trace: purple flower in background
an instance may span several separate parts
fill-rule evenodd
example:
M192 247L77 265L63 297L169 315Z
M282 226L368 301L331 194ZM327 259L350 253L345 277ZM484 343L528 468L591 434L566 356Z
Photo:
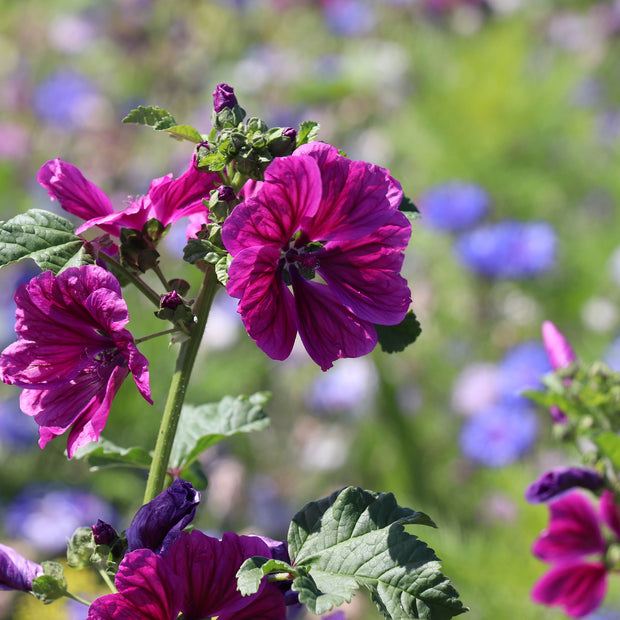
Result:
M340 36L357 36L371 31L377 22L377 18L374 9L368 1L364 0L332 0L323 2L323 12L326 23L331 31Z
M489 209L490 198L487 192L479 186L471 183L455 181L435 186L420 196L419 205L424 223L434 229L453 232L465 229L475 224L486 215Z
M97 440L105 425L113 398L130 371L140 392L151 405L148 366L148 361L138 350L129 331L125 327L129 320L127 306L121 295L120 285L115 277L100 267L91 265L67 269L56 276L50 271L44 272L19 288L15 294L17 306L15 330L19 339L4 350L0 358L0 379L5 383L23 388L19 403L23 412L34 417L39 427L41 449L53 438L70 429L67 446L70 458L78 447Z
M238 104L237 98L235 96L233 87L225 83L219 83L216 87L213 93L213 99L214 111L218 113L225 108L231 109Z
M582 618L600 606L606 594L608 569L604 561L607 545L601 525L605 524L612 532L616 543L620 538L620 516L613 494L606 490L600 498L598 513L588 499L579 492L573 492L549 504L550 516L549 526L534 543L532 551L535 556L553 565L536 583L532 591L532 599L539 604L560 606L571 617Z
M64 129L74 129L88 125L90 117L101 105L101 96L96 86L84 76L69 70L60 70L46 77L38 86L34 94L32 103L35 114L45 123Z
M163 552L179 537L181 532L194 518L197 506L200 501L200 493L195 490L190 483L180 479L175 479L171 486L159 494L151 501L141 507L136 514L126 532L129 552L141 548L147 548L159 554Z
M489 467L500 467L510 464L526 453L531 447L536 438L537 430L537 420L535 412L527 407L510 404L500 403L490 407L477 415L466 419L461 431L460 446L463 453L467 458Z
M37 179L40 184L47 189L52 200L57 200L62 208L72 214L86 221L75 231L78 235L95 226L115 237L119 237L121 228L141 230L149 219L156 219L165 227L185 216L196 215L203 215L206 221L207 208L203 205L203 198L209 198L210 193L219 183L218 174L197 170L194 156L186 172L176 179L170 174L153 180L146 195L133 199L130 205L121 211L115 212L110 199L101 189L84 177L77 167L57 159L49 161L40 168Z
M58 553L65 549L67 541L77 528L101 519L107 522L115 522L117 514L110 505L100 498L86 491L68 488L64 489L37 486L28 487L15 497L7 508L4 521L5 533L11 537L25 540L41 551L47 553Z
M615 338L607 348L602 356L602 360L612 369L616 371L620 371L620 336Z
M506 402L525 403L530 402L520 394L526 390L534 390L542 387L540 379L551 370L546 351L542 344L536 341L530 341L521 343L509 349L498 365L498 375L497 384L500 397Z
M38 426L34 420L28 416L24 416L21 411L19 405L19 400L17 398L4 401L0 401L0 444L2 448L8 451L13 451L29 449L33 446L36 439Z
M330 373L320 374L314 380L306 394L305 399L309 407L318 413L326 414L333 413L351 413L370 405L377 389L377 372L373 362L367 358L355 358L339 361Z
M478 275L492 279L520 279L537 276L551 269L554 263L557 241L554 229L547 222L524 222L508 220L483 226L462 234L456 242L455 251L458 258L464 266Z
M464 415L475 415L497 401L498 393L498 370L496 364L476 362L469 365L463 369L454 382L452 389L451 405L454 410Z
M297 331L310 357L325 371L339 358L364 356L373 349L378 339L374 324L393 325L403 321L411 301L406 281L399 275L412 226L398 209L402 198L401 186L383 168L340 156L335 147L315 142L299 147L292 156L275 159L266 171L264 182L257 184L254 193L234 209L223 225L222 240L233 258L229 271L228 294L241 299L238 310L249 334L270 358L284 360L291 354ZM316 272L325 283L312 281Z
M555 467L544 474L534 482L528 486L525 492L525 497L528 502L533 504L547 502L560 496L576 487L584 488L595 491L601 488L603 484L603 478L596 470L584 468L568 467Z
M0 543L0 590L18 590L27 592L32 590L32 581L42 574L43 570L41 566L24 558L13 549Z
M171 546L165 556L158 555L148 549L141 549L128 553L121 562L115 581L118 593L100 597L90 606L88 618L92 620L118 620L129 618L136 620L173 620L181 611L187 620L216 617L221 620L286 620L286 611L283 594L278 587L263 580L257 593L244 597L237 589L236 573L245 559L253 556L272 557L269 546L259 537L237 535L228 531L220 541L195 530L191 532L183 532Z

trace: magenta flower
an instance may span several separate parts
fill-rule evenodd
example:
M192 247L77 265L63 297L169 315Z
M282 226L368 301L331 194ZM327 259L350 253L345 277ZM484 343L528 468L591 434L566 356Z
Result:
M227 287L229 294L240 299L238 310L249 334L267 355L278 360L288 358L298 331L309 356L325 371L335 359L364 356L378 343L374 324L395 325L403 320L411 302L410 292L400 271L411 230L408 220L398 209L403 196L400 186L384 168L340 156L334 147L315 142L299 147L292 156L275 159L266 171L264 182L255 184L243 193L245 200L235 208L223 225L222 241L233 257ZM317 274L324 282L312 280Z
M9 590L32 591L32 581L43 574L43 568L38 564L30 561L26 559L10 547L0 544L0 590Z
M553 370L558 370L569 366L578 359L568 341L559 329L550 321L544 321L541 328L542 334L543 344L546 350L549 361ZM566 424L568 419L565 413L556 405L552 405L549 410L553 422L559 424ZM570 380L565 380L565 385L570 382Z
M545 473L535 481L529 485L525 492L525 498L530 503L537 503L548 502L560 496L577 487L584 488L595 491L603 487L604 479L596 470L588 468L568 467L563 467L559 466L551 469Z
M532 599L537 603L560 606L571 617L580 618L587 615L601 605L606 594L608 566L605 561L608 547L601 525L605 524L612 532L616 542L620 540L620 516L613 494L606 489L600 499L598 512L585 496L578 492L571 492L550 504L550 525L533 544L532 551L537 557L552 564L551 569L539 579L532 590Z
M7 347L0 356L0 378L3 382L24 388L20 398L21 411L33 416L39 427L41 449L52 439L71 428L68 438L68 454L71 458L78 447L97 440L105 425L113 398L130 371L140 392L151 405L149 384L148 361L138 350L129 331L125 327L129 319L126 303L122 298L120 286L115 277L102 268L94 266L68 268L56 276L51 272L45 272L19 287L15 295L17 341Z
M263 581L257 593L244 597L237 589L236 573L245 559L254 556L271 557L268 546L258 537L225 533L221 540L207 536L199 531L182 533L170 547L166 555L161 556L148 549L139 549L126 555L120 565L115 581L118 593L104 596L96 600L90 607L88 616L89 620L148 620L175 620L181 611L186 620L199 620L216 617L220 620L284 620L286 616L284 597L278 587Z
M133 199L129 206L119 212L115 212L110 200L104 192L94 184L86 179L76 167L59 159L51 160L42 166L37 177L38 182L47 189L52 200L57 200L62 208L86 221L76 230L77 235L96 226L113 236L119 237L121 228L141 230L146 222L153 218L158 220L165 227L185 216L202 214L206 223L207 209L202 202L219 183L218 174L200 171L196 168L194 155L187 171L177 179L173 179L171 174L153 180L146 195Z

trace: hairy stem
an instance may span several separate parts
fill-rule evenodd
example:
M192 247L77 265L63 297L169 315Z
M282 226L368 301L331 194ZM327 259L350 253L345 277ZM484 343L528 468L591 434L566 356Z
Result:
M100 252L99 257L109 264L112 265L125 274L138 289L141 292L159 308L160 303L160 295L155 291L138 276L127 269L118 261L102 252Z
M162 419L147 482L144 503L149 502L164 489L170 455L189 381L214 296L217 290L218 282L213 266L209 264L194 308L196 321L193 325L190 337L181 344Z

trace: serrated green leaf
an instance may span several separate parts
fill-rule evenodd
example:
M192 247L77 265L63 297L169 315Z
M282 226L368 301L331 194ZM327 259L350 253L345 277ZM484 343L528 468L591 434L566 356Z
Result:
M98 442L92 442L77 449L75 453L74 457L80 459L85 459L89 465L91 471L95 471L106 468L117 467L134 467L144 469L149 469L152 461L152 455L143 448L137 447L123 448L101 437Z
M23 214L18 215L0 224L0 267L27 258L33 259L42 270L50 270L56 274L69 265L82 265L84 240L74 234L75 228L72 223L60 216L48 211L37 209L32 209Z
M184 125L175 125L164 130L167 133L173 137L180 140L186 140L198 144L203 141L202 135L193 126L182 124Z
M403 195L401 203L399 206L399 210L409 219L413 221L419 219L421 216L418 208L409 197Z
M307 606L311 613L318 615L322 615L328 612L332 609L350 601L354 591L358 589L358 584L356 580L348 577L330 576L327 586L324 591L314 579L312 574L307 574L294 578L291 588L299 594L299 601Z
M177 126L176 119L166 110L162 109L157 106L140 106L130 112L121 122L125 124L136 124L149 126L156 130L167 130Z
M449 581L441 572L440 563L433 550L415 536L405 531L404 525L435 525L426 514L398 506L393 495L369 492L359 488L349 487L322 500L308 504L293 518L288 535L289 553L294 566L306 568L314 583L314 587L306 578L292 588L302 587L304 602L319 614L327 612L340 599L349 600L356 589L363 586L370 590L374 601L385 616L394 619L417 618L444 620L467 611L458 598L458 594Z
M316 140L318 136L318 132L320 128L320 124L316 122L312 121L304 121L300 123L300 124L296 143L297 147L312 141Z
M284 561L256 556L245 560L240 567L237 573L237 588L243 596L251 595L257 592L264 576L269 574L282 573L297 575L298 571L289 564Z
M397 325L375 325L379 343L383 351L387 353L393 353L403 351L406 347L415 342L422 332L420 324L417 319L415 314L410 309L407 313L403 321Z
M215 265L215 272L219 282L224 286L226 286L228 279L228 271L233 259L233 258L229 253L223 257L219 259Z
M262 391L249 396L240 396L236 397L226 396L218 403L212 403L199 406L183 406L177 433L172 448L169 464L169 468L174 470L186 468L201 454L211 446L225 438L236 434L262 430L268 426L269 419L263 410L271 395Z
M32 592L34 596L46 604L65 596L67 592L67 583L62 565L56 562L50 561L44 561L41 564L44 573L32 581Z

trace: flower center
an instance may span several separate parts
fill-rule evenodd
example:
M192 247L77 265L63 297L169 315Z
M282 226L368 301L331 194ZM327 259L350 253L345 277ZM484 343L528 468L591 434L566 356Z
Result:
M303 233L298 232L281 251L279 266L282 270L282 274L287 285L291 285L290 270L295 268L299 274L306 279L310 280L314 279L316 270L320 267L320 262L316 252L323 248L324 243L303 239Z

